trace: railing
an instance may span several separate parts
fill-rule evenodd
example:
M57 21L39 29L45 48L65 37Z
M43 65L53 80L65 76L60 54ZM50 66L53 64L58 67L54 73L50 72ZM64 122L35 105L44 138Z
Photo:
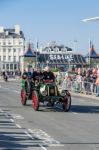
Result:
M97 92L95 83L88 82L82 81L83 82L71 81L65 80L61 83L60 87L64 90L68 90L72 92L80 93L91 94L95 95L96 93Z

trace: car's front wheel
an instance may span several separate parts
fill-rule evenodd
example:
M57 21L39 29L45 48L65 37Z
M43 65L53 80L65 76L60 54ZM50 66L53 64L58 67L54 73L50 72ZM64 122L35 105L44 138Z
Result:
M71 104L71 96L67 96L69 97L65 96L64 99L62 106L64 111L67 112L70 110Z
M23 88L21 91L21 101L22 105L26 105L26 92Z
M37 111L39 108L39 100L38 96L37 91L33 91L32 94L32 104L35 111Z

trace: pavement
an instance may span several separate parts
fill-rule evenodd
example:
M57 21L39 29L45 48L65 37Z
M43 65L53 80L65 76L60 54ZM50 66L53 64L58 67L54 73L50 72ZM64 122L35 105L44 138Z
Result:
M83 97L84 99L84 97L88 99L97 100L99 100L99 97L95 97L97 96L94 94L89 94L81 93L77 93L71 92L71 95L75 97Z

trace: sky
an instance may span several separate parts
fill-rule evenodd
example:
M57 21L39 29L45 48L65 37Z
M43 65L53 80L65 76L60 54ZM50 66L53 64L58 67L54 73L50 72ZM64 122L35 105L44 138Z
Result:
M4 28L14 28L15 24L19 24L21 28L22 32L23 31L27 41L31 40L34 44L35 47L37 39L39 43L39 46L43 46L52 41L57 41L55 42L59 44L63 44L66 46L73 48L75 52L83 54L86 54L89 50L89 41L91 40L94 45L96 52L99 53L99 21L95 22L82 22L82 19L99 16L99 0L0 0L0 26L4 26Z

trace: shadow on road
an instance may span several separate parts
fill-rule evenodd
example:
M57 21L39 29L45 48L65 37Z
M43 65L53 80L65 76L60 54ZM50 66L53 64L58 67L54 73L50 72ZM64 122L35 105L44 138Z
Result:
M85 105L87 106L81 105L73 105L71 106L71 110L72 112L83 113L99 113L99 106L93 106Z
M16 150L23 149L23 150L27 148L28 148L32 147L30 148L36 147L34 148L40 147L39 142L40 144L40 139L35 138L33 139L28 138L30 137L26 137L25 133L21 133L20 131L20 133L14 132L0 132L0 148L2 148L2 150L4 149L5 150L14 150L14 149Z

